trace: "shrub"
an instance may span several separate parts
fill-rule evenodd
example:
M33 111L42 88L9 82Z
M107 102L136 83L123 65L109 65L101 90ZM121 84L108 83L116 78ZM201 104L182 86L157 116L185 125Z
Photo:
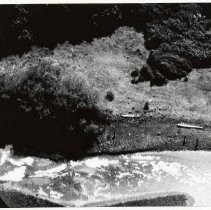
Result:
M138 77L139 75L139 71L140 70L136 69L132 71L131 74L132 77Z
M153 78L153 73L151 67L150 66L146 64L146 65L143 66L140 72L139 80L142 81L140 80L149 81Z
M140 75L138 79L139 82L144 82L145 81L143 77Z
M134 78L131 80L131 84L138 84L140 82L139 78Z
M188 77L185 77L183 81L186 82L188 81Z
M149 110L149 102L146 102L144 105L144 109L145 111Z
M166 85L168 80L167 79L167 78L158 72L156 72L154 76L150 82L150 86L161 86Z
M110 102L114 100L115 97L112 91L107 91L105 98L106 100Z
M67 75L65 70L60 66L56 66L49 62L42 62L29 67L28 70L16 75L16 81L11 81L9 73L7 73L1 77L1 82L2 86L0 94L0 101L1 119L0 123L1 133L3 141L0 143L13 144L15 149L19 151L50 154L54 154L58 152L73 158L82 156L92 145L103 131L105 124L109 123L110 115L107 111L101 110L97 105L98 98L96 94L90 91L86 86L84 82L79 80L75 75ZM8 87L6 81L14 82Z

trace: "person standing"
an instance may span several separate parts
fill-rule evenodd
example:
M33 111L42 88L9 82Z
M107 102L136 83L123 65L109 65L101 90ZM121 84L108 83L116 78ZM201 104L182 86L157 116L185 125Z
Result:
M198 148L198 142L199 144L198 139L197 137L195 147L195 152Z

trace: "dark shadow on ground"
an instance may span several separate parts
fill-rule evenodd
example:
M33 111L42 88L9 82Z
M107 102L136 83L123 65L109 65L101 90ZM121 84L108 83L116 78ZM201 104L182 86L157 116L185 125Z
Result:
M120 207L137 206L189 206L193 204L193 198L188 198L190 197L184 194L179 194L177 195L171 195L163 197L159 197L151 199L149 199L137 200L120 203L111 206L114 207Z
M3 202L1 198L0 199L0 208L8 208L8 206Z
M61 161L65 159L71 159L76 160L84 157L87 151L93 144L97 140L95 136L90 134L86 134L79 129L74 129L73 133L66 130L67 126L59 121L53 119L41 120L34 114L30 113L26 113L17 107L19 107L13 102L0 102L0 131L1 135L0 148L3 148L7 145L12 145L15 155L29 155L36 156L44 158L49 158L55 161Z
M38 207L63 207L63 206L56 203L51 202L31 195L26 195L22 193L15 191L0 191L0 194L3 199L8 206L4 207L1 208L5 208L7 207L12 208L24 208L31 207L29 208Z

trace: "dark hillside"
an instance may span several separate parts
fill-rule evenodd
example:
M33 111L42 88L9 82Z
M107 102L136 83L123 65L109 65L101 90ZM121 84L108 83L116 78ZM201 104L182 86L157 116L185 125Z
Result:
M164 85L168 79L172 80L185 76L190 72L192 68L209 68L211 65L210 57L211 53L210 19L210 4L108 4L83 4L79 5L75 4L67 4L65 5L6 5L0 7L0 22L1 32L0 41L1 47L0 56L3 57L9 55L22 53L28 50L34 45L47 47L52 49L59 43L64 43L66 40L73 44L77 44L86 41L90 41L94 38L111 35L115 29L121 26L131 26L144 33L146 48L152 50L148 60L148 63L152 70L151 78L147 78L152 82L152 85ZM145 80L145 70L140 70L140 77L139 81ZM151 64L156 63L156 65Z

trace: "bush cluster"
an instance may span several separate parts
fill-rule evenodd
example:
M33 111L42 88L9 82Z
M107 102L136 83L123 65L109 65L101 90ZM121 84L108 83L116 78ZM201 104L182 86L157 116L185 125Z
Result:
M173 80L186 76L192 69L192 65L190 61L185 58L180 56L176 53L172 52L164 52L160 49L156 50L151 52L148 59L148 63L153 70L156 71L157 71L164 76L169 80Z
M147 47L152 50L150 54L147 62L151 69L153 74L150 80L152 84L156 84L156 77L159 81L159 85L162 80L164 85L167 80L174 80L186 76L194 68L207 68L211 66L211 40L207 33L209 31L210 27L204 14L203 9L200 5L194 4L184 4L162 5L148 6L153 11L148 14L148 21L146 25L145 35ZM141 71L146 71L145 66Z
M60 66L56 66L49 62L43 61L30 66L28 70L15 75L16 80L12 80L12 74L1 72L0 79L0 109L1 115L0 126L2 139L1 144L13 144L16 150L19 151L52 154L59 152L70 157L79 157L83 155L89 147L91 147L99 135L103 132L105 124L109 123L110 112L101 110L97 105L98 98L96 94L88 90L83 81L81 81L73 75L69 75L64 74L65 70Z
M105 99L110 102L114 100L115 97L112 91L108 91L106 94Z

